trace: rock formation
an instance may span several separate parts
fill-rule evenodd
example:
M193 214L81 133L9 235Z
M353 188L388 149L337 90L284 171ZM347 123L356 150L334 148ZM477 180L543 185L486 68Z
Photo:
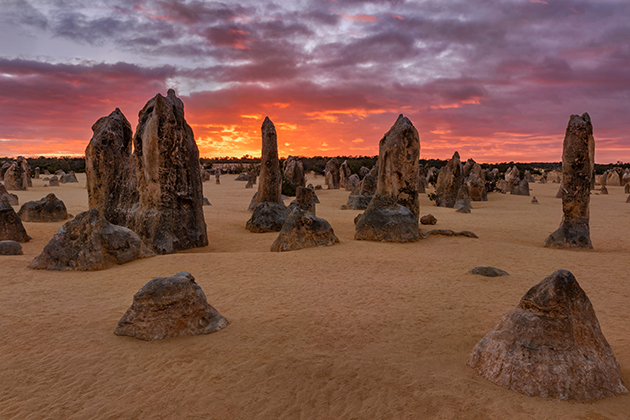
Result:
M135 168L135 162L132 155L132 126L117 107L109 116L100 118L92 126L93 135L85 151L88 198L89 208L97 208L105 219L111 223L117 225L126 226L130 217L131 208L130 204L137 203L139 198Z
M469 196L472 201L487 201L487 193L485 183L485 176L483 171L481 167L478 163L473 163L475 162L471 158L467 164L471 161L473 162L464 181L464 185Z
M346 205L348 209L357 210L365 210L369 204L376 191L378 181L377 176L371 173L368 173L354 190L350 194Z
M202 183L198 150L192 130L184 118L184 105L170 88L166 97L159 94L147 102L139 114L137 129L133 139L133 156L129 158L131 146L129 141L130 125L118 109L109 116L101 119L93 126L94 136L85 154L91 156L91 163L86 165L90 199L107 219L128 227L138 234L153 251L164 254L207 245L208 241L202 206L203 202ZM121 162L115 165L113 173L105 175L105 181L100 185L98 181L98 175L108 170L108 164L114 158Z
M25 243L31 239L27 234L22 223L22 222L5 196L0 196L0 241L9 240Z
M246 185L245 188L253 188L254 185L256 185L257 177L256 172L254 171L252 171L248 173L248 180Z
M619 175L615 170L611 170L608 175L606 181L606 185L609 186L619 186L622 184L621 183Z
M332 158L326 163L324 175L325 175L325 182L329 189L340 189L340 173L339 164L336 158Z
M553 233L543 242L543 246L557 248L592 248L590 237L589 216L590 188L594 165L594 141L592 127L589 115L585 112L582 116L572 115L567 128L563 146L563 181L562 185L563 217L559 229Z
M364 213L358 216L355 220L355 240L361 240L395 242L411 242L419 240L421 236L418 224L418 219L408 208L397 203L394 198L389 195L381 195L376 193L373 197Z
M364 166L362 166L359 171L359 176L361 180L370 172L370 169Z
M602 185L600 192L601 195L608 195L609 193L607 188L606 185Z
M25 222L58 222L68 219L68 214L65 204L52 193L50 193L45 197L36 201L30 201L23 204L17 213L21 220Z
M221 171L219 170L215 172L215 184L219 185L220 183Z
M530 289L515 308L504 315L500 323L475 346L467 363L482 376L500 386L526 395L583 401L596 400L627 391L623 384L619 365L610 347L602 333L592 305L572 274L565 270L558 270Z
M400 114L395 123L379 142L378 177L376 193L365 211L356 224L355 239L365 240L405 242L419 238L418 220L419 216L419 200L417 188L417 167L419 158L420 146L418 132L409 119ZM402 209L408 210L409 214Z
M34 170L34 178L36 179L40 179L40 168L38 167L37 166Z
M139 258L149 257L155 254L147 249L138 235L129 229L111 224L101 216L98 209L94 208L88 211L80 213L72 220L62 225L40 254L32 260L28 267L34 269L42 269L63 271L70 270L92 271L105 269L119 264L123 264Z
M458 193L456 201L454 207L457 212L462 213L471 213L472 205L466 189L464 185L462 185Z
M0 240L0 255L22 255L23 253L22 246L18 242L11 240Z
M531 183L535 183L535 180L533 176L529 170L526 170L524 174L524 179L528 181L527 182Z
M160 254L166 254L196 247L202 247L208 245L208 239L202 206L203 192L199 164L199 154L192 130L184 118L184 105L171 88L165 98L159 94L149 101L139 113L139 120L133 141L139 196L139 203L134 208L133 216L127 226L140 235L150 249Z
M389 195L401 205L408 208L417 219L419 215L419 200L417 188L417 176L420 145L418 132L409 119L400 114L396 122L379 142L378 176L377 193L381 195Z
M6 171L4 175L4 184L7 190L14 190L18 191L27 190L28 184L25 167L25 161L19 161L13 163Z
M62 175L59 180L61 184L62 183L78 183L78 181L74 172L72 170L70 173Z
M312 189L304 187L298 187L296 191L296 199L289 206L289 211L291 211L296 207L309 212L315 215L316 213L316 203L315 199L316 195Z
M345 187L346 191L351 191L351 192L358 188L359 185L361 181L360 180L359 176L356 174L351 174L345 181Z
M333 245L340 242L335 235L331 226L326 220L316 217L314 213L315 205L312 198L312 190L302 187L298 187L296 204L283 225L278 237L271 246L271 251L278 252L294 250L311 247L317 247Z
M509 190L509 186L507 182L503 179L499 179L496 184L496 189L502 193L507 193Z
M442 207L454 207L458 192L464 180L460 159L458 152L455 152L452 158L445 166L440 169L436 185L436 205Z
M348 166L347 160L346 160L340 165L339 172L339 182L340 188L343 188L347 190L345 191L352 191L352 188L348 188L347 184L347 180L350 176L351 175L351 171L349 167Z
M624 193L629 194L630 194L630 184L625 184L624 189Z
M0 198L1 200L4 196L8 201L10 205L19 205L19 199L17 195L15 194L9 193L2 183L0 183Z
M254 208L252 216L247 222L246 227L249 231L257 233L273 231L280 231L289 213L281 198L282 177L279 164L277 144L277 136L275 127L269 118L266 117L261 128L262 132L262 151L260 175L258 191L256 198L256 204Z
M628 185L629 182L630 184L630 168L626 168L622 176L621 183L621 185Z
M180 272L170 277L158 277L151 280L134 295L132 305L121 318L114 332L116 335L133 337L147 341L151 341L184 335L191 335L208 334L227 327L227 319L208 303L205 295L200 286L196 284L193 276L187 272Z
M283 193L286 195L291 196L295 195L295 191L297 187L305 187L306 183L306 180L304 172L303 162L296 156L289 156L283 163L283 174L284 180Z
M514 179L513 183L510 189L510 193L513 195L529 196L530 195L529 190L529 184L527 180L526 179L520 180L519 178L515 178L517 179Z
M58 186L60 185L59 180L59 178L55 175L51 177L49 181L49 186Z
M536 197L534 196L531 201L532 204L539 204L539 203Z

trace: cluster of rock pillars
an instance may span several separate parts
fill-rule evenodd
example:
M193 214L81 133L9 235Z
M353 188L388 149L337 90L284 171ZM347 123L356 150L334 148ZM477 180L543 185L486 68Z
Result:
M36 258L31 261L28 268L56 270L99 270L141 258L208 245L203 209L202 181L209 178L199 166L199 154L192 130L184 118L184 105L171 89L165 97L158 94L141 109L136 133L119 109L98 120L92 128L94 134L85 151L89 209L64 224ZM529 395L586 401L626 392L617 360L602 333L590 301L571 273L560 269L530 289L515 308L504 315L500 323L475 346L467 363L481 375L498 385ZM454 232L443 229L420 232L419 192L424 192L429 174L418 165L420 148L419 134L409 119L401 115L380 141L378 164L371 170L362 167L359 177L334 158L326 163L325 181L330 189L343 187L352 192L344 209L365 210L355 218L355 240L412 242L433 234L476 236L473 232ZM280 171L276 129L268 117L262 125L262 153L258 189L251 202L252 215L245 227L252 232L280 232L270 251L285 251L338 244L339 240L328 222L316 216L317 195L312 185L306 186L302 161L290 156ZM215 332L227 326L228 321L210 304L190 273L182 271L172 276L152 279L134 295L132 304L118 323L115 334L150 340ZM563 173L560 191L564 206L561 226L544 241L543 246L562 248L592 248L589 229L589 196L593 180L594 142L590 117L586 114L570 116L563 147ZM3 169L6 188L0 184L0 254L22 253L19 243L30 240L21 221L62 221L70 218L63 203L52 194L38 201L25 203L17 214L13 209L18 199L6 189L25 190L32 176L24 158ZM487 200L484 180L497 175L471 160L462 165L458 153L437 173L436 204L469 213L472 201ZM529 195L530 174L519 180L518 170L510 170L497 187L514 194ZM283 203L282 188L283 178L294 187L296 198L288 207ZM492 276L508 274L490 267L477 267L472 273ZM245 176L250 189L257 182L254 170ZM422 223L434 224L436 219L425 215Z

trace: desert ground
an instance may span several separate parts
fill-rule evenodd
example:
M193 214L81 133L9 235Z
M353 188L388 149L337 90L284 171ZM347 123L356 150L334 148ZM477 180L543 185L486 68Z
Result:
M222 175L220 186L211 181L204 183L204 192L213 205L204 208L210 243L208 247L140 260L99 272L34 271L26 268L63 223L23 223L32 240L23 245L24 256L0 256L0 419L568 419L630 419L630 394L585 403L530 397L496 386L465 365L473 346L498 323L503 314L515 306L528 289L559 268L570 270L590 298L604 333L620 364L625 385L630 386L630 284L628 270L630 243L630 208L622 187L608 187L610 195L591 194L591 235L594 251L557 250L540 247L543 240L560 225L562 200L555 198L559 184L529 184L540 205L530 204L531 197L490 193L488 202L474 202L471 215L436 206L421 194L421 215L431 213L439 220L435 228L474 231L480 238L434 236L409 244L355 241L353 219L359 212L339 209L350 193L343 190L319 190L317 214L330 222L341 242L334 246L279 253L269 252L277 233L253 234L245 229L252 191L232 175ZM150 343L112 333L136 292L153 277L172 275L179 271L191 271L212 305L230 321L226 328L210 335L179 337ZM78 174L79 183L46 188L39 178L27 192L17 192L21 204L54 192L75 215L88 209L84 174ZM477 265L490 265L510 272L509 276L487 278L466 273ZM323 178L309 175L307 183L324 184Z

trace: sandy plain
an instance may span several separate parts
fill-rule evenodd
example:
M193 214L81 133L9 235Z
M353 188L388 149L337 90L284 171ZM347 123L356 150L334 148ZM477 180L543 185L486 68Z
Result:
M207 247L137 261L99 272L58 272L29 270L25 266L39 253L62 223L24 223L33 240L23 245L25 255L0 258L0 419L593 419L630 419L630 394L587 403L530 397L495 386L465 365L472 348L532 286L559 268L571 270L591 300L603 331L620 364L625 385L630 386L630 284L628 273L630 210L622 187L609 187L609 195L591 195L591 234L594 251L553 250L540 247L543 240L560 225L562 200L554 198L559 184L529 184L540 205L530 204L531 198L491 193L488 202L474 202L472 214L458 214L452 209L438 208L421 194L421 214L433 213L438 220L437 228L474 231L480 238L433 236L415 243L402 244L355 241L353 218L360 212L339 210L349 193L342 190L320 190L317 214L330 222L341 242L335 246L281 253L269 252L277 233L253 234L245 230L248 203L254 191L225 174L218 186L212 181L204 183L204 192L213 205L204 208L210 243ZM213 306L229 320L227 328L214 334L146 342L112 334L119 319L131 303L133 294L153 277L170 275L183 270L191 272ZM88 209L84 175L79 173L79 183L45 188L42 180L34 180L34 188L18 193L21 203L55 193L74 215ZM487 278L466 273L476 265L491 265L510 272L510 276ZM310 175L308 183L323 184L323 178Z

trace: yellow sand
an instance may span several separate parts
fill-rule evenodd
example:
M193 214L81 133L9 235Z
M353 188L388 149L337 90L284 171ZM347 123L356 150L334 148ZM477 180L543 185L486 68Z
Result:
M217 186L212 178L203 188L213 205L204 209L211 244L205 248L140 260L100 272L67 272L33 271L26 268L62 223L24 223L33 240L23 245L25 255L0 258L0 419L436 419L629 419L630 394L586 404L529 397L495 386L465 365L472 348L532 286L559 268L571 270L591 300L603 331L619 361L626 386L630 385L630 281L628 274L630 239L630 208L622 187L609 187L610 196L591 195L591 233L594 251L550 250L539 245L560 224L562 200L554 198L559 184L530 184L540 204L530 204L531 198L491 193L488 202L475 203L471 214L458 214L453 209L437 208L422 194L421 214L433 213L438 220L437 228L474 231L480 238L431 236L428 240L407 244L353 241L355 211L341 211L349 192L320 190L317 214L330 222L342 243L334 246L281 253L269 252L277 233L255 234L246 231L247 206L254 191L225 174ZM133 294L153 277L171 275L183 269L192 273L214 307L230 321L226 329L213 334L146 342L112 334L118 321L132 301ZM88 209L84 175L79 175L80 183L47 188L37 179L34 188L18 193L21 203L55 192L73 215ZM511 275L492 279L466 273L476 265L490 265L508 271ZM323 178L310 176L309 182L323 185Z

